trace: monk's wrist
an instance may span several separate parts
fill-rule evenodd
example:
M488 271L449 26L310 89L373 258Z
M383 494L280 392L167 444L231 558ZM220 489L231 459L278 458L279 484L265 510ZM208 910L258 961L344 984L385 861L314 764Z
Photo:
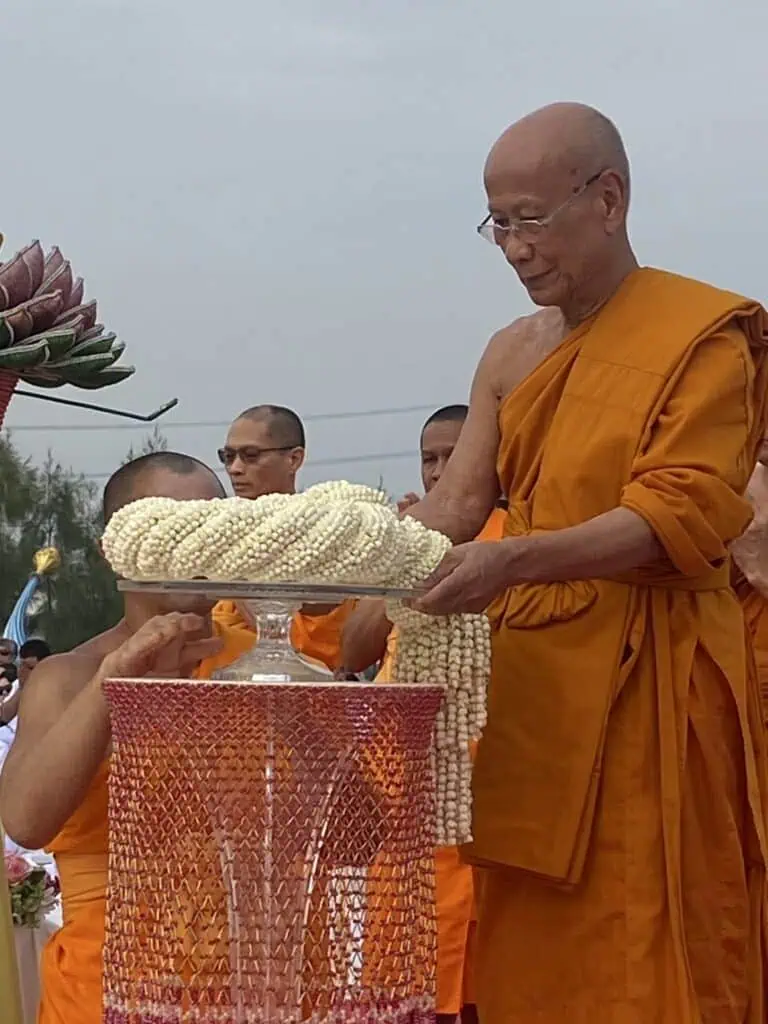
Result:
M538 538L525 536L504 539L498 542L500 560L506 585L511 586L523 583L539 582L544 578L541 574L542 564L541 552L536 543Z

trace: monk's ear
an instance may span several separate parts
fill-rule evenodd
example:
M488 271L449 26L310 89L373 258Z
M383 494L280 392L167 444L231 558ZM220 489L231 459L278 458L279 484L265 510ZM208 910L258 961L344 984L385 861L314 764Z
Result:
M301 468L305 461L306 453L303 448L293 448L289 454L289 460L293 472L298 472Z
M601 191L600 199L605 227L607 234L611 235L623 228L626 222L628 207L628 187L622 176L617 172L608 170L600 180Z

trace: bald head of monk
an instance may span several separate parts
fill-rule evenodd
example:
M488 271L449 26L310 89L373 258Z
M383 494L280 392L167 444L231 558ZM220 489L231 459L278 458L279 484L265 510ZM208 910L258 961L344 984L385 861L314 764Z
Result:
M293 494L296 489L296 478L305 458L306 443L303 423L295 412L285 407L273 405L260 405L248 409L239 415L230 428L223 448L219 450L219 457L226 469L236 495L253 499L272 493Z
M490 215L481 232L500 247L536 305L560 307L570 325L579 322L596 310L637 265L627 236L627 218L630 194L629 164L621 136L612 122L597 110L578 103L559 103L544 107L510 126L495 143L486 161L484 177Z
M151 497L165 497L177 500L207 500L225 497L225 491L218 477L206 464L195 458L181 453L162 451L144 455L121 466L109 479L103 492L103 516L105 525L119 509L136 500ZM126 604L143 604L152 615L173 611L190 611L206 615L214 603L197 595L141 595L126 593Z
M423 427L420 440L422 481L425 494L430 492L438 482L455 447L468 413L468 405L457 404L440 408L428 418Z

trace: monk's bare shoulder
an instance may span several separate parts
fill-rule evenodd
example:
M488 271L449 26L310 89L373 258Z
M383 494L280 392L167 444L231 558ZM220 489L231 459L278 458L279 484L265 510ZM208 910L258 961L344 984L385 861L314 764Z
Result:
M123 638L117 628L100 635L66 653L49 656L36 667L22 690L18 723L18 736L24 739L44 732L69 705L98 671L104 658L119 646Z
M558 308L545 308L518 319L498 331L491 337L482 359L484 371L497 399L501 400L523 381L560 343L567 332L562 314Z

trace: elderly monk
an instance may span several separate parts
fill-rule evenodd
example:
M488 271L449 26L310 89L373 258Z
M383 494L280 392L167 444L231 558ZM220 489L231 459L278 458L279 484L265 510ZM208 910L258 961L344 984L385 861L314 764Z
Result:
M490 211L481 228L511 264L539 311L501 330L488 344L475 376L467 422L441 481L410 513L456 540L417 606L431 613L490 610L495 627L488 720L475 763L473 861L483 867L478 930L478 1008L485 1024L765 1024L766 764L756 682L749 672L742 613L729 581L728 545L745 529L752 513L744 493L766 425L766 314L756 302L662 271L638 267L626 232L630 181L625 149L613 123L595 110L576 104L555 104L514 123L493 146L484 171ZM471 543L497 498L498 478L509 503L504 540L494 545Z
M244 410L231 425L223 448L218 451L219 460L224 466L237 496L253 500L271 493L292 494L296 493L296 479L305 459L306 443L303 423L296 413L284 407L273 405L261 405ZM350 602L338 606L306 605L294 618L292 636L293 647L307 659L322 664L332 672L339 667L341 630L352 607ZM213 613L214 620L227 629L236 629L248 632L253 640L254 625L244 605L233 601L222 601L217 604Z
M45 947L41 965L41 1005L38 1024L100 1024L102 1017L102 967L107 879L107 792L111 745L108 709L101 685L105 678L151 675L209 677L215 669L236 659L252 642L252 638L211 628L209 603L201 598L127 593L124 602L124 616L118 625L67 654L48 657L35 669L23 690L16 739L0 777L0 816L11 838L29 849L47 847L54 853L61 880L64 924ZM154 495L183 500L223 497L220 481L207 466L185 455L158 451L122 466L108 482L104 495L105 520L129 501Z
M477 1021L474 993L474 956L476 921L471 867L461 861L457 847L438 847L435 856L435 897L437 928L437 968L436 1007L438 1024L452 1024L460 1013L463 1024ZM361 601L349 618L342 633L342 663L350 672L362 671L372 664L383 661L376 679L380 682L391 681L391 662L397 639L380 600ZM421 472L424 491L428 493L436 486L456 445L468 412L467 405L451 405L439 409L428 418L422 429L420 440ZM497 540L501 538L505 512L495 508L477 540ZM415 495L407 495L400 507L405 509L420 499Z
M736 591L741 601L753 649L762 700L764 722L768 728L768 441L764 438L758 458L758 463L750 481L747 493L753 505L754 517L745 534L732 545L732 554L735 565L734 575Z

